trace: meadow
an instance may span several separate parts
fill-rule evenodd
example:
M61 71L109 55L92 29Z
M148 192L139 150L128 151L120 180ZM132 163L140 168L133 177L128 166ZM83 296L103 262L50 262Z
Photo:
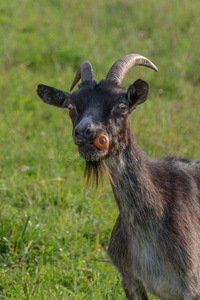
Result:
M72 127L67 111L44 105L36 94L37 83L43 83L68 91L78 67L82 61L89 60L93 66L95 79L98 81L104 78L111 65L120 57L129 53L139 53L149 58L157 65L159 73L140 67L132 69L126 76L122 85L127 87L139 77L149 81L150 89L149 99L131 115L131 124L139 145L151 157L161 156L165 154L177 155L189 158L200 158L200 57L199 52L200 4L199 0L170 0L166 1L158 0L109 0L92 1L44 0L0 1L0 180L0 299L25 299L126 300L121 286L120 277L106 254L110 236L118 211L107 178L97 191L92 185L86 187L83 177L84 162L79 156L71 136ZM157 299L150 295L150 299Z

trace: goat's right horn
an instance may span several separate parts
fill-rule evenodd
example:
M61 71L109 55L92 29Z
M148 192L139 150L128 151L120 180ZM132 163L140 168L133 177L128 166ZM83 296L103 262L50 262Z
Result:
M125 75L131 67L137 66L139 65L143 66L148 67L156 71L158 71L157 67L148 59L138 54L129 54L124 56L115 62L110 69L107 75L106 80L110 80L115 82L119 85L120 85Z
M81 63L76 74L70 89L70 92L78 82L81 78L82 80L82 82L89 80L93 80L93 72L91 64L87 61L86 61L82 63Z

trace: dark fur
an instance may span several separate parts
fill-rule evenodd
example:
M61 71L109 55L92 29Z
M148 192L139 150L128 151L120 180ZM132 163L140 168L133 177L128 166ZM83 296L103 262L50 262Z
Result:
M129 300L147 300L147 291L165 300L189 300L200 299L200 161L191 161L187 159L167 156L159 159L148 158L139 148L131 131L129 120L129 114L140 104L146 100L148 92L148 85L143 80L138 80L130 86L127 92L113 82L104 80L99 83L92 81L82 83L77 91L71 94L60 91L54 88L40 85L37 92L44 102L61 107L69 107L73 126L73 138L79 149L80 155L86 159L85 177L89 180L90 176L94 175L97 187L104 172L108 174L119 211L119 215L113 229L108 250L108 254L122 276L125 293ZM110 145L108 149L101 151L97 150L92 143L99 132L103 132L107 134L110 140ZM121 111L119 107L120 102L127 105L126 111Z

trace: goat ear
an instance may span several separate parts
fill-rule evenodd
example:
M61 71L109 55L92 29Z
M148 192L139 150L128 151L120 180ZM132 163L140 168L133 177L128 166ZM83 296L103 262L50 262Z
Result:
M37 89L37 93L38 95L42 100L44 102L47 104L53 105L62 108L66 108L69 102L70 96L71 94L55 88L54 87L46 86L48 85L39 84Z
M137 79L132 85L130 85L127 91L127 97L130 103L130 107L131 111L135 109L137 105L139 105L144 102L147 98L148 96L149 86L147 82L141 79Z

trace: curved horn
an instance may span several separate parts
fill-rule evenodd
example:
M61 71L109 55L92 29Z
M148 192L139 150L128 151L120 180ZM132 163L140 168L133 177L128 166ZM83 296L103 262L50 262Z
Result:
M120 85L125 75L131 67L140 65L143 66L148 67L156 71L158 71L157 67L149 60L146 58L138 54L129 54L124 56L115 62L110 69L107 75L106 80L110 80L115 82L119 85Z
M78 82L81 78L82 79L82 83L83 82L87 80L93 80L93 72L91 64L87 61L86 61L82 63L81 63L76 74L70 89L70 92Z

